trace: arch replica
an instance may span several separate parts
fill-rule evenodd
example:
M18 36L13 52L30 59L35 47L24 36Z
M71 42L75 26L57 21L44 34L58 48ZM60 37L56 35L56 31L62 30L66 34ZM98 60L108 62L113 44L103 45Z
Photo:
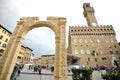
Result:
M67 64L66 43L66 18L62 17L49 17L51 16L47 17L47 21L39 21L39 18L37 17L24 17L19 20L21 21L18 21L17 25L6 48L4 52L4 54L0 59L0 80L10 80L10 77L12 73L15 63L17 59L17 53L18 55L23 39L24 41L25 36L30 30L34 28L41 27L45 26L50 28L54 31L55 35L55 42L56 46L55 51L55 66L54 79L57 80L66 80L67 78Z

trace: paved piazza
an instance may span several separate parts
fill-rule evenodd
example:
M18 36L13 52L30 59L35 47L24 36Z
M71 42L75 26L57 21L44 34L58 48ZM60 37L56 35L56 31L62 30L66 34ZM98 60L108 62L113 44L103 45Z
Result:
M33 70L22 70L20 76L16 78L18 79L16 80L54 80L54 78L53 74L50 70L42 69L42 75L39 75L38 72L33 72ZM68 76L67 80L72 80L72 76L69 76ZM73 74L71 73L69 73L69 75Z
M33 72L33 70L22 70L20 76L16 78L18 79L16 80L54 80L54 78L53 74L50 70L42 69L42 75L39 75L38 72ZM92 78L92 80L103 80L101 77L101 72L99 71L93 71ZM69 73L68 76L67 80L72 80L72 75L71 77L72 73Z

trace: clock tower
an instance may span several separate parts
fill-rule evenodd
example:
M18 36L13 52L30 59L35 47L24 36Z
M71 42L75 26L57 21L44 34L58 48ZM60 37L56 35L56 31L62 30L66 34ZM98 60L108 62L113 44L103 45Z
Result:
M92 27L90 26L98 26L97 20L96 19L94 13L95 12L93 7L90 6L90 3L85 3L83 4L84 14L84 18L85 16L88 24L88 26Z

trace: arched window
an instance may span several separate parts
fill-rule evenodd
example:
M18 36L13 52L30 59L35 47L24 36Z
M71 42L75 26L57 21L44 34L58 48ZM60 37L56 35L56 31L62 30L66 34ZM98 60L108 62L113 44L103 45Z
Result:
M7 39L4 41L7 42L9 40Z
M78 50L76 48L75 53L76 54L78 54Z
M84 50L79 51L82 53L80 54L84 54L85 53Z
M3 47L5 48L6 46L5 42L2 46Z
M74 43L77 43L77 41L78 40L74 39Z
M1 35L0 38L1 39L4 37Z
M82 43L82 39L80 39L79 42Z
M0 53L3 53L5 51L2 49L0 49Z
M88 43L88 40L85 40L85 43Z
M90 50L87 50L86 53L89 54L90 54Z
M2 49L0 49L0 55L1 57L4 52L4 50Z

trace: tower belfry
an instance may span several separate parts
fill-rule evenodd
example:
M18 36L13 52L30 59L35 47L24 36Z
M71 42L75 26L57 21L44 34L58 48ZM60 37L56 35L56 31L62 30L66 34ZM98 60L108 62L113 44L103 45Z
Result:
M89 27L94 26L98 26L98 24L95 16L94 13L95 12L93 7L90 6L90 3L85 3L83 4L84 14L85 19L86 18L88 26L91 26Z

